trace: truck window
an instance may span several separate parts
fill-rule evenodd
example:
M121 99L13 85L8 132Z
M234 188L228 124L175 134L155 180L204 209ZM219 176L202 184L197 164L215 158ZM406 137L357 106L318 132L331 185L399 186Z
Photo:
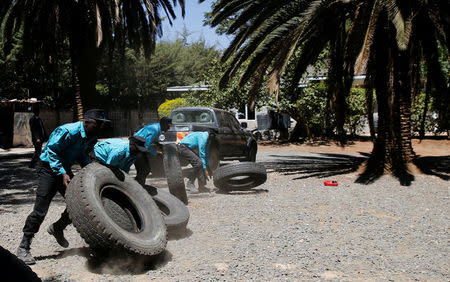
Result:
M226 118L231 128L235 131L239 131L240 129L240 125L239 123L233 115L229 113L226 113Z
M176 111L172 112L171 116L173 125L174 124L207 124L214 123L214 119L211 112L207 110L189 110L185 111Z

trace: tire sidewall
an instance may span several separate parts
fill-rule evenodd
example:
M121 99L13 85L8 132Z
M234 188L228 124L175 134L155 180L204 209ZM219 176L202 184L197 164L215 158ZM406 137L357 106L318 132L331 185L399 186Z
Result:
M109 168L95 163L96 167L89 167L92 169L85 169L83 180L85 198L89 205L89 207L94 213L101 227L105 230L104 233L111 234L112 238L125 245L126 244L132 249L147 249L155 248L161 239L165 239L167 235L166 228L161 214L156 204L148 193L134 180L128 175L124 173L125 176L124 181L120 181ZM105 210L102 203L101 194L106 185L112 186L117 190L127 196L133 205L142 221L141 232L137 233L128 232L115 223L108 215Z

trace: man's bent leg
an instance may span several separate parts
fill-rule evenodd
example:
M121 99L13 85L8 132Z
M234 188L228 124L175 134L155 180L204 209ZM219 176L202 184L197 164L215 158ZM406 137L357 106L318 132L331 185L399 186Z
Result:
M144 153L139 156L136 160L134 164L136 169L137 174L136 175L136 181L143 186L145 185L146 179L150 172L149 160L148 159L147 153Z
M198 192L198 190L196 189L190 188L192 187L195 180L197 177L199 180L199 186L203 185L203 188L206 183L206 181L202 181L202 179L200 178L203 172L203 164L200 158L192 150L187 147L183 145L179 145L178 147L180 155L184 158L191 164L193 168L192 172L187 175L188 180L189 179L188 183L188 187L194 192Z
M26 219L23 229L24 235L17 251L17 256L27 264L34 264L35 262L30 252L32 237L33 239L35 233L37 233L48 211L52 199L56 193L56 184L58 180L60 181L59 177L54 174L45 164L39 163L38 171L39 177L39 183L36 192L36 198L33 210Z
M67 209L65 209L61 216L59 220L49 226L48 225L47 231L49 234L54 236L60 246L67 248L69 246L69 242L65 239L63 231L71 222L71 221L67 212Z

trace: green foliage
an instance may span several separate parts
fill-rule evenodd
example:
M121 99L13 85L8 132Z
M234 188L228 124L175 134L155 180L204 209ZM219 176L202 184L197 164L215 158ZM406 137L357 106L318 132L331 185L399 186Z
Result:
M171 111L175 109L176 108L181 107L190 106L184 98L175 98L177 99L167 100L158 107L158 114L160 118L170 116Z
M134 49L126 48L124 56L119 53L115 53L111 60L106 56L100 65L98 84L106 86L109 91L108 95L101 101L102 104L112 106L120 105L127 108L136 108L137 106L154 108L165 100L172 98L166 91L167 87L179 85L190 85L203 80L206 75L212 66L212 64L219 56L219 52L213 47L206 46L205 41L201 40L188 44L186 39L178 39L173 42L161 41L156 45L155 52L149 60L146 60L142 52L136 52Z
M190 92L184 94L183 97L187 100L190 105L197 106L214 107L224 109L238 108L244 104L251 104L250 91L250 83L248 83L242 87L239 86L239 83L237 78L232 79L228 85L224 89L219 86L221 78L227 66L227 63L221 63L219 58L217 58L212 61L212 68L205 74L201 80L211 88L208 91ZM266 97L266 91L261 87L256 94L256 106L260 106L265 105Z
M419 134L421 127L422 118L425 105L425 101L426 93L422 92L415 97L412 103L411 114L411 129L414 134ZM437 127L438 121L437 117L433 115L433 110L430 111L430 107L433 103L433 99L431 96L428 105L428 111L425 120L425 132L435 132Z
M364 117L366 116L366 96L364 88L352 88L349 94L346 98L347 107L346 118L346 126L349 130L351 135L355 135L358 130L362 129L365 121Z
M325 133L326 125L326 119L328 115L326 111L327 107L327 85L323 82L318 83L313 83L308 87L303 89L301 93L300 99L297 99L296 106L306 126L310 129L310 133L316 136L320 136Z

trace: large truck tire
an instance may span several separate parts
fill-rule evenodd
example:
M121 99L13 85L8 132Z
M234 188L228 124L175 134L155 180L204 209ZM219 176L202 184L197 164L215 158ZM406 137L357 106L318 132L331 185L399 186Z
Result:
M214 185L220 190L229 192L230 191L237 191L248 190L258 186L264 183L267 179L267 173L265 167L261 164L256 163L252 162L242 162L238 163L234 163L222 166L218 168L214 171L213 178Z
M66 192L67 209L74 226L89 246L94 249L110 249L145 255L155 255L163 251L167 243L167 230L163 219L158 207L150 195L134 180L128 174L122 173L121 177L117 177L117 171L113 172L110 168L98 163L92 163L81 170L71 181Z
M186 228L190 216L189 211L185 204L177 198L171 194L159 188L154 187L150 186L146 186L146 190L148 191L159 208L162 214L167 227L169 233L174 230L180 230Z
M170 193L176 197L185 204L188 205L188 200L183 177L179 156L176 144L165 144L163 147L163 159L164 169Z

